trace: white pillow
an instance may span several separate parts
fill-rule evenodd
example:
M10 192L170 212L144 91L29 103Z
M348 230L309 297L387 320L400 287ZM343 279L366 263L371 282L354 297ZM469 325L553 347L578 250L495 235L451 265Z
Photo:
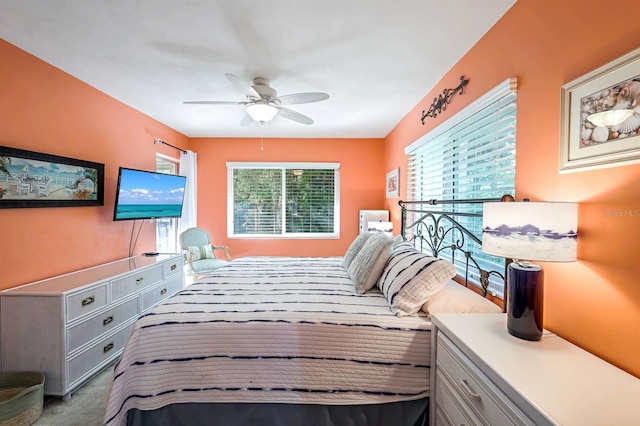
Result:
M353 260L348 268L349 275L354 283L355 289L357 293L361 294L373 288L378 280L391 254L393 246L393 240L389 237L381 233L373 233L371 237L367 239L362 248Z
M486 298L469 289L462 285L450 280L443 288L425 302L422 306L422 310L430 316L435 313L498 313L503 312L501 308Z
M193 261L204 259L215 259L215 255L211 244L200 246L188 246L186 251L190 254L192 262Z
M455 266L446 260L435 258L422 253L406 244L402 243L393 249L392 254L377 284L389 303L391 311L400 316L416 314L425 302L444 287L448 281L456 275Z
M394 247L401 243L405 241L403 236L401 235L397 235L392 237L394 241Z
M366 232L368 233L359 234L354 240L349 247L343 258L342 266L347 270L354 259L360 251L366 242L373 234Z

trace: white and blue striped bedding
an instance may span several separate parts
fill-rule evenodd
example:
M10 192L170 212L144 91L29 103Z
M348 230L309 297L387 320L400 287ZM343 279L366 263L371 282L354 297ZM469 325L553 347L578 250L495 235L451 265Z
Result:
M341 404L374 404L422 398L429 395L430 321L423 315L399 317L392 313L384 296L376 290L359 296L339 257L324 258L248 257L236 260L169 299L138 320L117 367L108 403L105 420L108 425L126 424L126 412L130 409L151 410L174 403L193 402L239 402Z

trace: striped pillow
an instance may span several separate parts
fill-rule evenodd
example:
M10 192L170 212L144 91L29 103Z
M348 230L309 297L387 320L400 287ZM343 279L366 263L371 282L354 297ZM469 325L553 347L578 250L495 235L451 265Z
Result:
M364 293L375 286L391 254L394 240L382 233L373 233L367 240L348 268L348 273L354 283L355 289L358 294Z
M191 260L194 261L204 259L215 259L215 255L211 244L201 246L188 246L187 249L188 254L191 256Z
M345 269L348 269L352 262L360 251L366 242L373 234L366 232L368 233L359 234L354 240L351 244L344 256L343 261L343 265Z
M406 244L401 244L393 250L392 254L383 271L377 284L389 303L391 310L399 316L412 315L419 311L424 303L445 286L448 281L456 275L455 266L448 261L432 257L420 252Z

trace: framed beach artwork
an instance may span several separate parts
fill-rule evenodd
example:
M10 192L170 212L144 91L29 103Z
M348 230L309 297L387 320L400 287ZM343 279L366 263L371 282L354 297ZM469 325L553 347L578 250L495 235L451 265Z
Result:
M640 163L640 48L605 65L563 86L561 94L562 110L559 172L564 173L589 170Z
M400 190L399 183L399 168L397 168L387 173L386 178L386 197L388 198L399 197Z
M104 164L0 146L0 208L62 207L85 206L99 206L104 205Z

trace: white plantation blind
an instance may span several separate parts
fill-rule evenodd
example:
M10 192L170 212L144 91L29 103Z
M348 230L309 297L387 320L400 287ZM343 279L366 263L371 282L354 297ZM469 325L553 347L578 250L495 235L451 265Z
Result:
M516 78L509 79L405 149L408 156L408 198L413 201L435 199L443 200L499 198L505 194L515 194L516 115ZM505 259L484 255L479 245L473 254L484 269L502 271ZM479 237L482 232L482 218L462 217L459 222ZM482 213L482 204L452 205L453 211ZM495 294L503 295L502 281L493 279L489 289ZM461 272L464 260L461 254L455 263Z
M227 163L228 173L228 237L236 237L337 238L339 234L339 163Z

